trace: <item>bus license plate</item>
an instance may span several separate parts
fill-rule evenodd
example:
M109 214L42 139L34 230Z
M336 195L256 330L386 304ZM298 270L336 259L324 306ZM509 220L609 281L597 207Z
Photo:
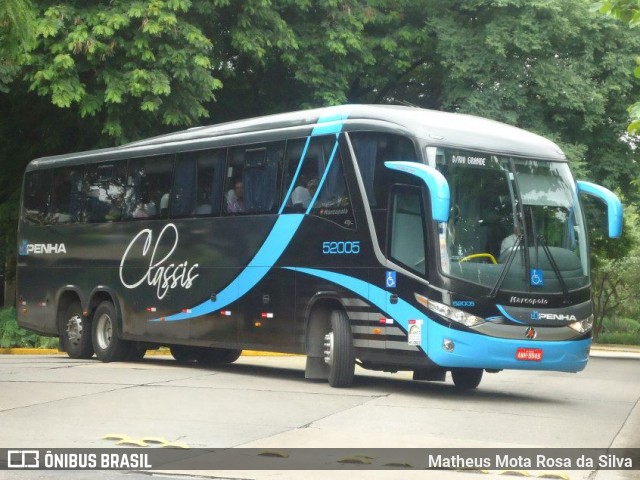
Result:
M541 361L543 357L543 349L525 348L518 348L516 352L516 360L529 361Z

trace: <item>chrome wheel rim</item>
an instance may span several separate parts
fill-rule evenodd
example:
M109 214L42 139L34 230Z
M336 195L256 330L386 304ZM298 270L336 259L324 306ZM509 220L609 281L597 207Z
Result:
M100 316L97 323L96 330L96 340L99 347L103 350L107 349L110 345L112 340L113 331L111 318L109 314L105 313Z
M79 345L82 339L83 330L83 326L82 319L77 313L68 319L66 329L67 337L70 343L75 346Z

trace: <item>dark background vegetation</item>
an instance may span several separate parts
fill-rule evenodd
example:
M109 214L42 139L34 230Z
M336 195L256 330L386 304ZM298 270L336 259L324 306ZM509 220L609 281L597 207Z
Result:
M4 0L0 7L0 252L9 281L14 277L17 212L21 178L26 165L32 158L113 145L186 127L303 108L345 103L407 103L426 108L482 115L539 133L557 142L566 153L577 177L602 184L618 193L625 204L625 232L621 241L610 241L601 233L602 209L590 209L593 279L597 318L596 333L601 341L640 343L640 302L634 288L640 283L638 200L640 196L638 136L640 125L640 29L639 0L610 0L595 4L589 0L173 0L52 1ZM0 320L0 328L12 314L7 309Z

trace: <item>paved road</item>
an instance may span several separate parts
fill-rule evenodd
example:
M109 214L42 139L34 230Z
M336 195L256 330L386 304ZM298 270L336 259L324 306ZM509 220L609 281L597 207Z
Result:
M168 357L152 356L139 363L104 364L95 360L79 361L56 355L42 356L0 355L0 447L114 447L116 441L103 438L109 435L125 435L134 440L155 436L192 447L255 447L259 448L338 447L640 447L640 355L600 351L581 374L509 371L485 376L478 390L464 394L454 389L450 379L445 383L413 382L408 373L388 374L358 370L355 385L349 389L332 389L325 383L305 382L303 357L242 357L236 364L220 368L178 365ZM183 472L192 475L206 475L230 478L327 478L326 472L299 472L294 476L279 472ZM640 472L611 472L565 471L570 479L640 478ZM418 477L402 471L402 478L489 478L495 475L443 472L420 472ZM141 474L93 472L91 478L132 480ZM0 478L52 479L62 475L51 472L34 472L17 477L0 474ZM399 472L368 472L364 478L397 478ZM86 478L88 473L77 472L67 478ZM353 472L343 472L343 478L356 478Z

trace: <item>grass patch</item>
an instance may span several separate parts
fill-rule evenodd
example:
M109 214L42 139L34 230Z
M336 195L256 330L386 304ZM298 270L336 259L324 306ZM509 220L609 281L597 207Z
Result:
M42 336L18 327L16 317L16 310L12 307L0 309L0 348L58 348L58 339L56 338Z
M638 345L640 345L640 322L631 318L616 317L603 319L603 329L596 338L596 342L600 344Z

